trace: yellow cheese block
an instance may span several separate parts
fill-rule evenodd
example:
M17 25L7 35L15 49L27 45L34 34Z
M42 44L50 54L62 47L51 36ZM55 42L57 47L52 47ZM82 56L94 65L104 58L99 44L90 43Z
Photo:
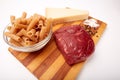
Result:
M86 10L79 10L75 9L61 8L46 8L46 17L48 18L52 18L53 20L53 24L57 24L60 23L73 21L87 19L89 15L89 12Z

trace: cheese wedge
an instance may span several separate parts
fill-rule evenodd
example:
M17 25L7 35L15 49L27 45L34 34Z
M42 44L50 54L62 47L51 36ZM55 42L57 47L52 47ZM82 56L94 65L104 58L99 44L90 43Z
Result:
M53 24L57 24L60 23L73 21L87 19L89 15L89 12L86 10L81 10L66 8L46 8L46 17L48 18L52 18L53 20Z

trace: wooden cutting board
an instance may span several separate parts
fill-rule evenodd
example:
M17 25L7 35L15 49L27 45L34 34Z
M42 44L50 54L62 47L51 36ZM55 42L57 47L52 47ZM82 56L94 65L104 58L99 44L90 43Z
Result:
M59 50L58 50L55 42L53 36L52 38L48 44L42 49L38 51L30 53L20 52L16 51L11 48L9 48L9 50L13 56L17 58L17 60L19 60L28 70L40 80L75 80L77 76L82 68L85 62L83 62L73 65L74 66L69 66L65 61L62 55ZM98 29L96 34L92 37L95 43L96 44L100 38L102 34L106 27L106 23L103 22L99 20L98 21L100 25L100 27ZM80 24L84 21L77 21L73 22L66 23L60 24L58 24L54 26L53 27L53 32L61 27L69 25L73 25Z

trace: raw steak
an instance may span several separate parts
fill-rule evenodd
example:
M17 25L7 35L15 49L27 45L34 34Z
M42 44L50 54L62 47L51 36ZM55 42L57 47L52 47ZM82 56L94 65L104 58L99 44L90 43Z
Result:
M55 32L54 33L54 37L58 48L61 52L65 59L68 64L70 65L80 62L84 61L92 54L94 50L94 46L95 46L93 41L89 34L80 26L78 25L71 25L73 26L68 26L61 28Z

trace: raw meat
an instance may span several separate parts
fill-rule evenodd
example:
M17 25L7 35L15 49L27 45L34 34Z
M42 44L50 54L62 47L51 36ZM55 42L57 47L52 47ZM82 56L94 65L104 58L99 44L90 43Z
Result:
M95 46L93 41L89 34L80 26L78 25L71 25L73 26L68 26L61 28L55 32L54 33L54 37L58 48L61 52L65 59L68 64L70 65L80 62L84 61L93 53L94 49Z

